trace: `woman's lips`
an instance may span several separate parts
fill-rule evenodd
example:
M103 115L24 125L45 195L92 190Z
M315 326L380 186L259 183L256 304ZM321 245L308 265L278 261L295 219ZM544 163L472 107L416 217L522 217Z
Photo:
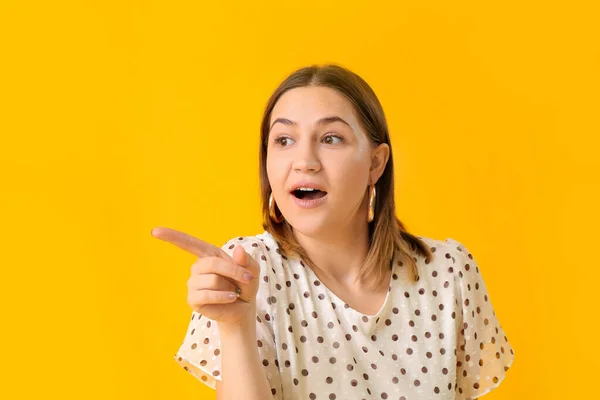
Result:
M308 209L315 208L321 205L326 201L327 197L327 192L323 197L312 199L305 199L307 198L300 199L297 197L292 193L292 195L293 199L297 206L304 209Z

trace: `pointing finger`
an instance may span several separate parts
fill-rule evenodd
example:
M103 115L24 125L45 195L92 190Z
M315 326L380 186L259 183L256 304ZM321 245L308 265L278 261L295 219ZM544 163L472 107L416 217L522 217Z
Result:
M174 229L163 227L152 228L151 235L159 239L171 243L184 250L199 257L207 257L214 256L223 258L225 254L220 248L180 231Z

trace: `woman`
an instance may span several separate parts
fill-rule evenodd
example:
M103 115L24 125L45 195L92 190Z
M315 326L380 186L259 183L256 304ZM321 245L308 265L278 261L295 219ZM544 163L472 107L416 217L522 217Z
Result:
M187 333L174 359L195 377L216 390L218 399L466 399L480 397L499 385L515 356L494 312L476 261L464 245L453 239L438 240L409 234L395 215L393 161L387 126L381 105L369 85L355 73L336 65L305 67L291 74L275 91L267 104L261 128L260 175L264 220L264 233L231 239L220 249L178 231L157 227L152 234L199 256L190 276L188 300L193 310Z

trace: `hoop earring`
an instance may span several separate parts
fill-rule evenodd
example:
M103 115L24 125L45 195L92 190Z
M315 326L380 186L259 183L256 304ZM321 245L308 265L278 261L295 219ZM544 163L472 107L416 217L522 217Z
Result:
M369 223L373 221L374 219L375 210L375 206L376 192L375 185L372 185L371 190L369 202L368 219Z
M273 198L273 194L271 193L269 197L269 215L272 220L277 223L281 223L284 219L282 214L279 218L276 216L275 207L275 202Z

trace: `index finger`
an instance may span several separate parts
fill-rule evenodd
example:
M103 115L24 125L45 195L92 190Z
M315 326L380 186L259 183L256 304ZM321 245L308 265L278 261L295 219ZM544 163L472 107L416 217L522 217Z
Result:
M151 230L152 236L175 245L184 250L199 257L205 257L214 256L223 258L225 254L220 248L180 231L174 229L162 227L157 227Z

